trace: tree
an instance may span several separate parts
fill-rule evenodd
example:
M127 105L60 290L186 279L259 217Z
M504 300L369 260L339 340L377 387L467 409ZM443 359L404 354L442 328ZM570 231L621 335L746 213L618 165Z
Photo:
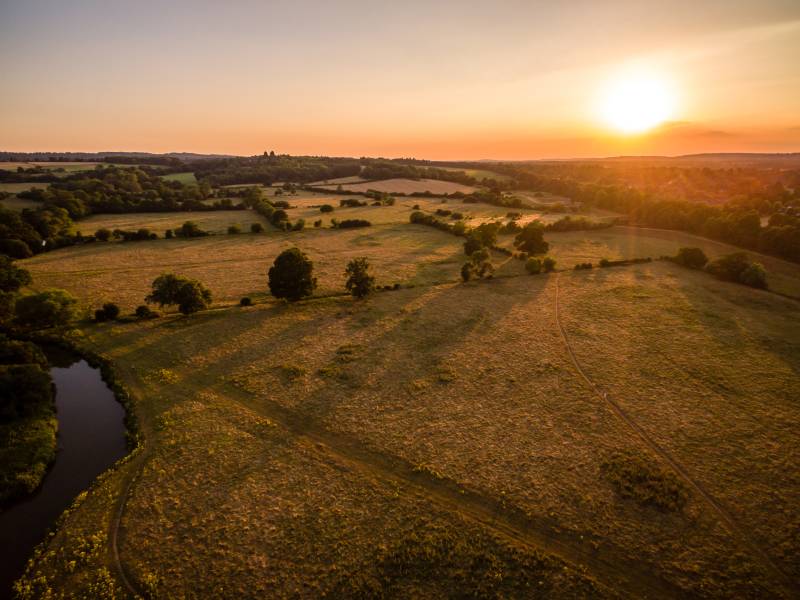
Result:
M470 280L473 274L473 268L472 263L468 262L462 265L461 272L462 281L466 282Z
M0 364L8 365L11 364L37 364L43 369L48 369L48 362L44 354L39 347L31 342L10 339L4 335L0 333Z
M547 252L549 248L549 244L543 239L544 229L543 225L537 221L529 222L515 238L514 244L517 249L532 254L542 254Z
M750 262L746 254L742 252L736 252L723 256L708 264L707 269L710 273L722 279L730 281L739 281L741 275L749 266Z
M483 247L470 254L470 261L472 268L472 273L481 278L487 275L491 276L494 272L494 268L490 261L490 253L488 249ZM462 270L462 279L463 277L463 268Z
M241 228L237 225L232 225L227 228L227 233L233 235L242 233L241 232Z
M526 260L525 267L526 271L530 274L537 274L541 273L542 269L542 260L537 258L531 257Z
M36 413L41 405L53 402L53 388L51 376L35 364L19 364L0 367L0 421L6 422Z
M351 260L347 265L345 272L347 277L345 285L346 289L356 298L362 298L374 291L374 278L368 274L369 264L366 257L362 257Z
M22 297L17 300L15 306L16 321L20 325L34 329L66 326L74 319L76 300L71 294L63 290L54 289Z
M7 292L16 292L22 287L30 284L32 280L30 274L27 270L15 266L10 258L0 254L0 291Z
M167 273L159 276L152 282L152 292L144 300L149 303L156 303L160 306L178 305L180 313L189 314L205 309L211 304L212 298L211 292L198 281Z
M277 298L284 298L290 301L296 301L312 294L316 286L316 278L312 277L313 269L313 262L301 251L297 247L284 250L275 260L273 265L268 272L268 276L270 292Z
M17 239L2 239L0 242L0 254L7 255L12 258L21 259L27 258L33 255L28 244L21 240Z
M765 289L768 287L767 280L767 272L761 264L753 262L739 275L739 281L744 284L753 287L761 289Z
M480 240L475 237L469 236L464 243L464 251L465 255L470 256L475 252L481 249L483 245Z
M104 242L110 240L112 233L108 228L102 228L97 230L94 235L97 239Z
M256 222L251 224L250 229L251 233L257 234L263 232L263 225L260 223Z
M325 205L320 206L320 212L325 213L334 211L334 207L332 205L328 204L323 204Z
M556 264L556 260L548 256L544 257L542 265L545 272L550 272L554 271Z
M678 252L675 258L675 262L685 267L693 269L702 269L707 264L708 259L702 249L695 247L681 247Z

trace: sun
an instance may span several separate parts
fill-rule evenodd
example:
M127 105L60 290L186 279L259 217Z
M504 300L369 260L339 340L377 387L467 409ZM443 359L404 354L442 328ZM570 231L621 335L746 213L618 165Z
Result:
M642 133L659 125L674 115L675 107L675 95L673 87L665 78L653 73L643 72L629 72L618 76L609 82L602 97L600 109L602 119L606 124L619 131L626 134Z

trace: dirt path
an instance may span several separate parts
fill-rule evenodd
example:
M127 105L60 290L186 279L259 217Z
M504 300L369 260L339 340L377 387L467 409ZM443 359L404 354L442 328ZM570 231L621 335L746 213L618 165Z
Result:
M707 491L703 485L692 477L683 465L657 444L643 428L606 392L601 389L583 370L572 348L560 317L559 287L560 273L556 275L556 319L560 334L575 368L588 387L610 408L615 415L629 427L644 444L667 464L715 512L726 527L751 553L764 569L774 577L792 598L797 594L797 589L791 580L768 555L747 533L745 528L737 522L731 514Z

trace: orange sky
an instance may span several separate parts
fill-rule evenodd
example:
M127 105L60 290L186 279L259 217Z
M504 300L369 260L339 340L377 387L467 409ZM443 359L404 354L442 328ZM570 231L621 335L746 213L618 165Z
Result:
M731 151L800 151L800 1L653 2L621 0L604 2L406 2L402 3L275 1L200 2L63 2L31 0L0 3L0 58L4 87L0 99L0 151L183 151L253 154L272 149L286 153L361 156L411 156L435 159L510 159ZM631 70L651 74L668 85L674 104L665 122L642 134L624 135L604 121L599 108L611 83Z

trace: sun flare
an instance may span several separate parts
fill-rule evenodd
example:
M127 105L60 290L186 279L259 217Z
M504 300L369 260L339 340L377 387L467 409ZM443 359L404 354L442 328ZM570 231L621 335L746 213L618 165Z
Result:
M623 133L630 134L641 133L660 125L675 114L675 94L672 86L663 78L650 73L626 73L609 82L601 101L601 115L604 122L613 128Z

